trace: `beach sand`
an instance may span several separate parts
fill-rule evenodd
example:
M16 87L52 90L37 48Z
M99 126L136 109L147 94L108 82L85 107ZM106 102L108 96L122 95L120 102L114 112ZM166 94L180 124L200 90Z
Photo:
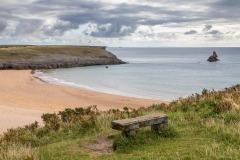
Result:
M66 108L85 107L92 105L97 105L99 110L105 110L113 108L118 108L120 109L126 106L127 107L136 108L144 106L148 106L154 103L155 104L162 103L163 101L145 99L128 97L109 94L102 93L83 89L60 85L46 83L41 81L37 79L32 75L30 70L26 70L22 71L18 70L2 70L0 73L0 132L6 131L6 129L14 127L21 126L32 123L36 120L40 122L42 114L48 112L57 112Z

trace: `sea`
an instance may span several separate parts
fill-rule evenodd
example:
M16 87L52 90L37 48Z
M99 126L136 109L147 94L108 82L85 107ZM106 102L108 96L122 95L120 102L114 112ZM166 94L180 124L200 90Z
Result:
M203 89L214 90L220 90L240 83L240 48L221 48L215 47L217 48L107 48L107 50L115 54L120 59L128 63L127 64L117 65L109 65L107 69L105 65L71 68L37 71L37 75L44 80L53 83L78 87L85 89L119 95L169 101L182 97L184 98L196 93L201 93ZM213 54L213 50L217 52L220 61L211 63L207 61L208 57Z

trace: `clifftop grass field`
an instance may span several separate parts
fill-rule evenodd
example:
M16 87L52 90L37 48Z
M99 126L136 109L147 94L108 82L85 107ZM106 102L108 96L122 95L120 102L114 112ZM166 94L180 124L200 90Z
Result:
M96 46L37 46L25 45L27 46L22 45L16 46L18 45L0 45L0 69L46 69L61 68L78 67L83 66L98 65L123 64L124 62L120 60L113 54L107 51L106 52L106 47Z
M208 91L205 88L201 94L195 94L187 98L181 98L172 102L168 105L164 104L158 104L150 106L146 108L133 109L125 108L122 111L113 109L105 112L98 111L96 106L92 106L88 108L67 109L58 113L49 113L42 116L45 126L39 127L37 122L21 128L14 129L10 129L1 136L0 155L0 159L64 159L120 159L118 160L127 159L131 160L134 159L240 159L240 84L221 91ZM169 117L169 124L157 133L151 132L148 127L141 129L135 136L123 137L120 132L111 129L110 124L112 120L139 116L153 113L166 113Z
M26 59L33 58L41 56L58 55L58 54L63 55L67 55L81 57L97 57L106 56L105 51L102 47L79 46L40 46L22 45L0 45L0 60L4 60L21 59Z

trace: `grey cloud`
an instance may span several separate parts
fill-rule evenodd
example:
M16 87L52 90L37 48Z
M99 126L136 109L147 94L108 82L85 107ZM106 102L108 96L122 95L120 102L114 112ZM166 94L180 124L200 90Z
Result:
M223 0L219 0L215 2L216 4L224 6L232 6L230 7L235 6L238 4L239 6L240 2L239 0L233 0L229 1Z
M239 0L219 0L215 1L211 4L215 6L215 8L221 8L222 10L222 11L230 9L236 10L234 9L239 8L240 2Z
M167 7L154 7L150 5L128 4L122 4L116 5L111 9L106 9L105 7L110 5L99 1L85 1L87 0L79 1L71 0L67 1L59 0L39 0L31 5L30 7L26 5L11 6L11 11L14 12L12 15L21 14L33 14L40 15L48 17L49 15L53 16L53 15L61 21L65 21L66 23L55 24L54 26L50 27L43 27L43 33L50 36L59 35L63 35L67 30L76 29L80 25L88 23L93 23L98 25L97 29L88 35L100 37L100 36L107 37L115 37L129 35L134 32L139 25L149 25L149 26L165 24L170 23L179 23L195 21L204 20L200 17L197 17L195 12L171 10ZM140 14L143 13L151 14L154 16L145 16ZM110 27L104 28L104 26L108 25L110 23ZM202 15L198 11L197 15ZM33 24L29 20L29 25ZM182 18L186 16L185 15L189 16L186 18Z
M208 34L217 35L222 34L220 31L216 30L212 30L206 33Z
M165 3L170 4L175 4L179 5L180 4L184 5L188 4L191 5L189 4L204 5L211 3L209 2L200 1L184 0L180 0L182 1L176 0L157 0L159 1L153 0L137 0L139 1L147 3L152 2L159 4L167 4Z
M92 31L89 35L96 37L119 37L129 35L134 32L139 24L137 23L136 22L136 18L134 18L118 15L120 16L115 15L105 16L111 14L104 11L100 11L96 12L95 10L95 13L85 13L79 14L61 15L60 18L62 20L68 22L71 24L80 25L88 23L96 24L97 26L97 30ZM72 29L71 25L70 28L67 29Z
M239 22L240 18L240 11L239 13L240 1L238 0L217 0L210 3L209 8L209 17L211 17L215 19L213 20L219 19L226 22L232 21L230 22L234 23Z
M197 21L202 18L195 16L194 12L177 11L169 10L168 8L160 7L156 7L145 5L139 5L133 4L129 5L125 4L121 4L116 6L112 9L96 9L89 12L84 12L66 13L59 15L59 20L66 21L72 24L78 24L93 23L98 25L97 31L94 31L89 35L99 37L101 36L106 37L114 37L130 35L131 33L135 32L137 27L140 25L146 25L150 26L159 25L170 23L182 23L186 22ZM139 15L143 13L153 14L153 16L147 16ZM103 27L108 25L109 23L111 27ZM183 16L188 14L187 19ZM197 15L201 15L199 12Z
M211 29L213 28L213 26L208 24L209 25L205 25L203 31L205 34L215 35L219 35L222 34L219 30L215 30Z
M153 0L141 0L141 1L146 3L151 2L159 4L165 4L169 6L175 5L176 6L182 5L186 6L186 5L190 6L192 5L195 7L199 7L195 9L198 10L198 8L200 8L204 9L199 16L204 19L209 20L219 20L229 22L229 21L236 22L240 20L240 11L239 13L240 1L238 0L220 0L204 1L200 1L184 0L178 1L180 0L157 0L159 1Z
M212 25L205 25L204 29L202 30L204 31L208 31L212 29Z
M34 32L40 28L43 22L42 20L32 19L21 19L21 20L17 26L15 31L14 35L25 35L34 33Z
M0 32L4 31L7 26L7 25L6 21L0 19Z
M120 37L125 36L130 34L136 30L136 26L125 26L120 24L116 22L114 23L112 23L108 26L99 26L97 29L97 31L93 31L90 35L96 37Z
M100 1L80 0L82 1L74 0L40 0L32 2L31 4L22 4L20 3L15 5L0 7L0 17L6 17L12 20L19 21L20 23L17 27L14 35L25 34L30 34L39 31L48 36L61 36L67 31L78 28L80 26L89 23L94 24L97 26L94 30L88 29L88 35L95 37L120 37L130 35L135 32L139 25L143 25L152 26L157 25L176 24L195 23L202 24L210 20L218 20L236 23L240 18L240 13L235 10L240 7L240 0L233 0L229 1L223 0L215 0L210 2L185 0L180 1L178 0L141 0L134 4L115 4L114 6L110 3L104 3ZM204 10L185 9L177 8L175 7L180 4L195 5L203 6ZM50 18L57 18L57 23L47 26L44 25L44 19ZM203 31L210 34L212 32L212 25L206 25ZM33 15L40 18L32 19L22 19L27 15ZM184 34L196 34L193 29ZM153 6L152 3L157 3L162 5L160 6ZM0 23L0 31L4 26ZM142 2L147 2L143 6ZM170 7L174 5L174 10Z
M193 30L191 30L186 32L183 34L188 35L197 34L197 31Z
M72 11L75 9L80 10L80 9L85 10L93 10L101 8L105 6L105 4L100 2L101 1L80 0L82 1L74 0L67 0L69 1L61 0L39 0L33 4L36 5L35 8L41 8L45 10L47 9L48 10L60 10L62 9L67 10L71 12Z
M72 29L77 29L78 27L79 26L75 23L71 24L71 23L58 22L52 26L43 26L42 31L43 29L44 34L49 36L53 36L55 35L60 36L62 35L71 28Z

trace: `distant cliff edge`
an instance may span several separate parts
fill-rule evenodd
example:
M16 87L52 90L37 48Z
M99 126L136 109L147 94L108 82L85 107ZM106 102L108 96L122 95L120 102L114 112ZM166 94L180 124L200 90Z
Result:
M0 69L15 69L19 70L26 69L51 69L62 68L79 67L83 66L102 65L121 64L126 63L119 59L113 54L111 52L107 51L105 46L43 46L21 45L0 45Z

